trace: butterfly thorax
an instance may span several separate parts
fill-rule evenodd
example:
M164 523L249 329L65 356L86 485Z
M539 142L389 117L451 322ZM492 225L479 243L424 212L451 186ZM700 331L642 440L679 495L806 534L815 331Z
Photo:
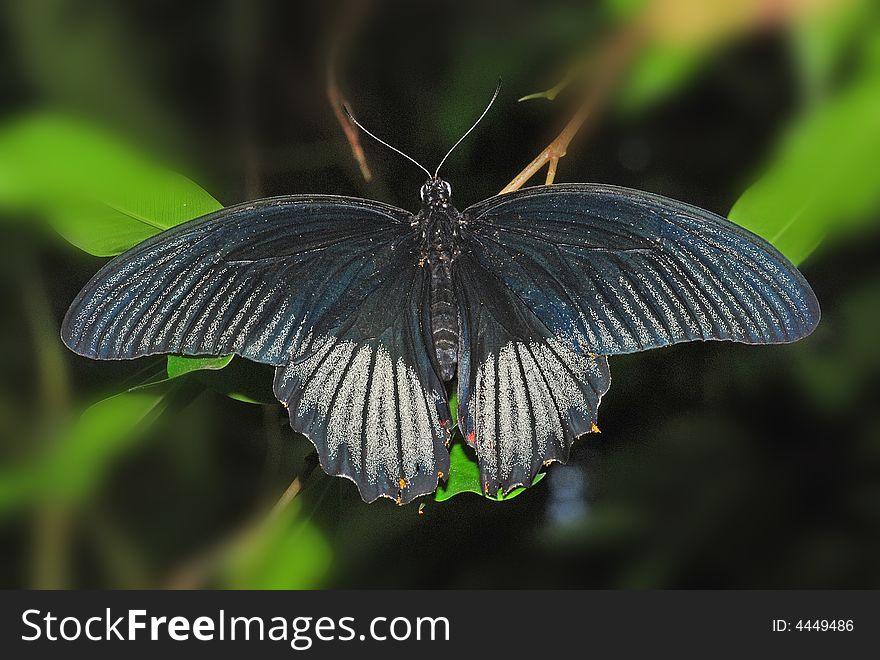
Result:
M431 280L430 296L431 328L435 353L442 381L450 381L454 374L457 364L459 322L452 282L452 268L459 251L459 227L461 215L451 202L451 188L447 182L436 178L427 182L421 189L422 209L414 219L421 232L421 252L419 265L429 268Z

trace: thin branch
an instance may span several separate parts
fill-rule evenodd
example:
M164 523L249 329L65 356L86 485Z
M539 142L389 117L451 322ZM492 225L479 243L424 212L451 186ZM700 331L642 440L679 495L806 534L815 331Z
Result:
M577 109L559 134L521 171L501 190L501 194L515 191L524 185L546 165L548 169L545 183L548 185L554 182L560 158L565 156L571 142L588 120L597 116L599 111L607 101L614 86L638 49L642 32L632 26L625 26L612 35L598 50L595 70L596 74Z
M34 343L36 371L40 389L40 433L47 442L58 437L58 431L68 414L71 400L66 359L58 339L58 328L51 307L46 285L41 270L33 264L23 279L22 289L25 315L30 326ZM69 586L69 554L73 530L73 511L68 503L52 499L43 503L33 513L30 587L46 589L60 589Z
M307 460L306 464L303 469L302 473L295 478L281 496L266 517L266 522L273 520L285 510L297 496L301 494L318 464L317 457L313 460Z
M350 105L342 93L337 80L337 68L340 56L349 41L354 30L364 14L367 3L362 0L351 0L342 9L338 26L332 38L327 59L326 76L326 94L337 121L342 129L351 149L353 156L359 167L362 176L367 183L372 180L372 174L367 162L366 157L360 142L358 131L345 113L344 106Z
M251 541L288 508L291 504L314 480L310 479L318 465L317 455L310 454L300 474L292 481L267 514L248 522L236 531L181 567L171 573L171 577L164 582L164 588L182 590L202 588L220 568L226 558Z

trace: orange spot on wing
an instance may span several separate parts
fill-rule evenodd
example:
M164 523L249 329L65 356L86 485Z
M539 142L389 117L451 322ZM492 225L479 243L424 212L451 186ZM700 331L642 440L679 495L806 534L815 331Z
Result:
M406 486L406 482L404 478L400 478L399 481L399 487L402 491Z
M468 443L473 444L475 444L475 434L472 430L467 435L467 439Z
M591 429L590 432L593 433L601 433L601 431L598 426L594 423L591 425Z

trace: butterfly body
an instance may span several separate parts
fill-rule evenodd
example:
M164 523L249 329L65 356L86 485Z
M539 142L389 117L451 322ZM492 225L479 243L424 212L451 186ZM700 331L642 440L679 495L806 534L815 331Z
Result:
M450 185L434 175L422 188L422 207L416 214L371 200L323 195L292 195L233 206L162 232L107 263L74 299L62 325L62 340L75 352L96 359L125 359L157 354L237 355L276 367L274 392L289 412L291 427L313 441L324 471L354 480L365 502L388 496L403 504L432 491L448 472L452 420L446 383L457 373L457 428L476 454L484 491L491 494L529 484L544 464L566 461L574 439L595 430L600 400L611 384L607 356L691 341L723 340L757 344L788 343L808 335L820 320L819 304L804 277L769 243L711 212L653 194L598 184L561 184L528 188L482 201L459 212L452 203Z
M431 332L441 378L446 383L454 376L457 363L459 336L459 320L452 279L454 263L460 253L460 233L463 217L451 202L451 185L442 179L432 178L421 189L422 208L415 217L414 224L421 232L422 245L419 263L429 269L431 278L430 293Z

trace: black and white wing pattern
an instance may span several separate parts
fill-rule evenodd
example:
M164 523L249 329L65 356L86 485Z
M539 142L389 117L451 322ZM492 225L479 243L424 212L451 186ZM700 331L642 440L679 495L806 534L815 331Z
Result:
M485 490L491 494L530 482L543 462L566 459L573 437L593 430L599 400L610 384L605 355L633 352L691 340L728 340L755 344L791 342L811 333L821 315L816 298L803 276L769 243L716 215L689 205L650 194L610 186L573 184L536 187L489 199L465 210L461 257L456 262L457 289L462 323L458 418L462 432L476 450Z
M572 349L563 338L555 337L535 314L515 296L496 273L483 266L472 254L463 253L456 262L454 287L459 304L461 327L458 394L458 414L459 426L466 440L476 451L484 492L492 496L521 485L529 485L541 466L554 461L567 462L571 445L578 436L595 430L599 402L611 383L606 357Z
M435 490L438 472L448 472L448 454L444 447L449 416L445 393L423 340L427 273L419 267L411 214L377 202L332 196L289 196L230 207L159 234L107 263L75 298L62 325L62 339L74 352L96 359L124 359L156 354L211 355L234 354L276 366L276 393L288 407L293 428L310 437L327 472L351 477L366 501L382 496L405 500Z
M369 503L381 496L391 497L401 504L436 490L438 480L449 472L449 452L445 445L452 428L445 390L437 372L430 340L428 269L416 267L418 257L402 259L400 268L390 272L347 320L330 334L315 338L308 350L300 352L289 364L276 370L275 394L289 410L292 427L312 439L321 438L316 444L322 467L329 474L349 477L358 484L362 498Z
M498 276L553 334L578 350L606 355L634 352L692 340L728 340L752 344L789 343L805 336L815 328L821 313L814 293L800 272L768 242L719 216L690 205L648 193L604 185L564 184L530 188L484 201L467 209L469 247L475 260Z

